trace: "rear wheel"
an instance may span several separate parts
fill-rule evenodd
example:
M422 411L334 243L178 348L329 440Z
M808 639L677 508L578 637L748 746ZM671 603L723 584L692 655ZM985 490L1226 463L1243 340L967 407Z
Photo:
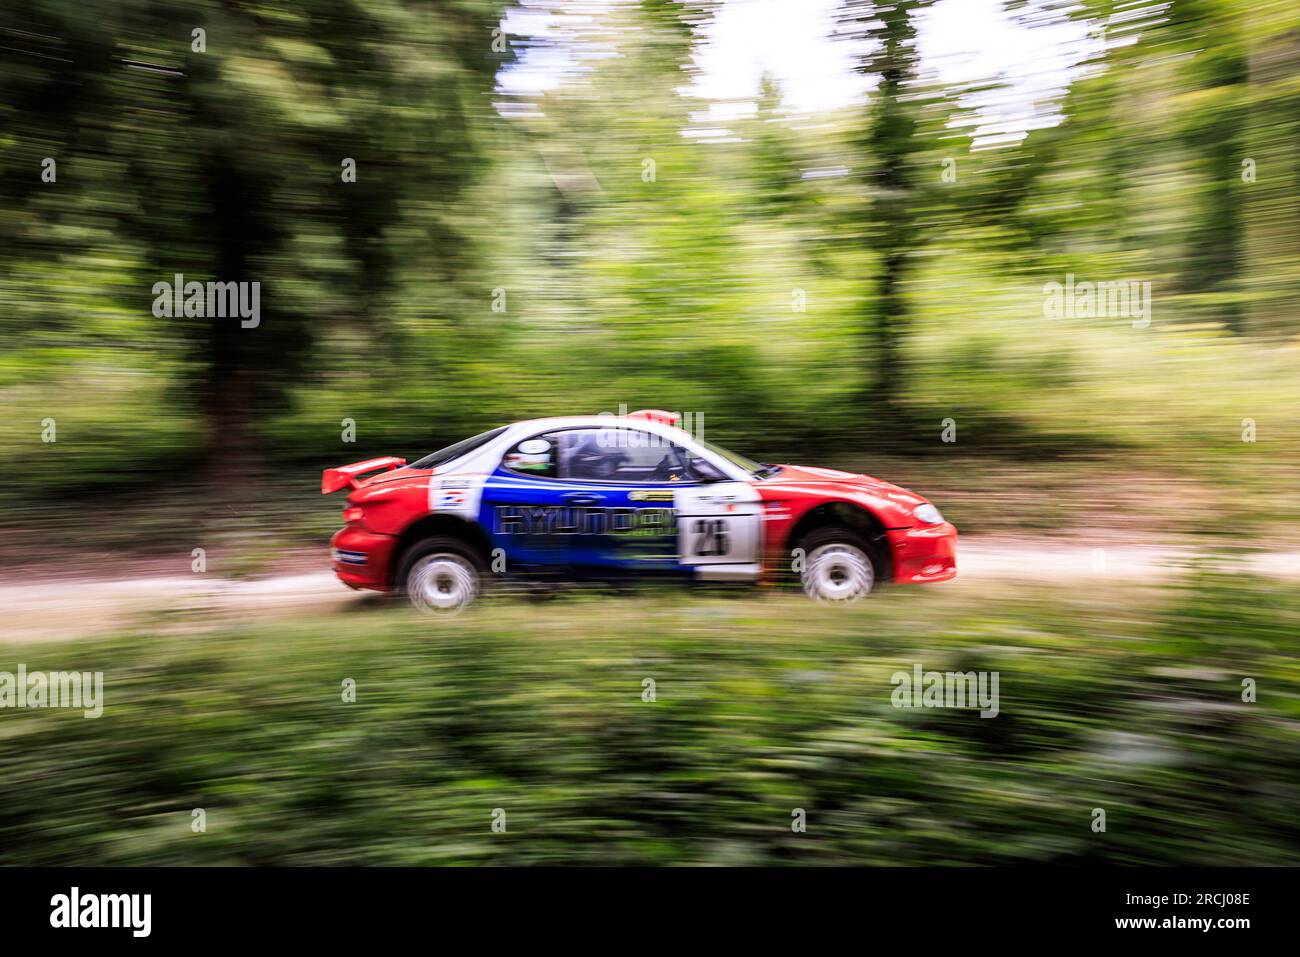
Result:
M403 554L396 578L397 586L414 607L426 612L445 615L458 613L474 601L482 590L484 571L481 559L472 549L459 539L448 537L433 537L417 542Z
M873 556L871 547L853 532L842 527L827 527L815 530L802 539L799 546L803 550L801 567L798 573L800 584L805 594L817 601L840 603L852 603L869 594L875 587L878 577L878 564Z

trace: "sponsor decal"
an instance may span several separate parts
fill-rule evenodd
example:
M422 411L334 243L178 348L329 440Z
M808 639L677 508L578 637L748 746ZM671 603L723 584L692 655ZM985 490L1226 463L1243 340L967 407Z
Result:
M475 485L474 480L466 478L446 478L435 483L431 500L432 508L436 511L461 511L474 507L473 496Z
M629 500L634 501L657 502L672 502L674 499L674 493L670 490L654 489L656 490L634 490L628 493Z
M459 508L465 505L468 495L468 490L463 488L442 488L439 492L437 507L441 509L452 509Z
M621 535L654 537L677 535L676 510L665 508L542 506L499 505L494 507L494 533L501 535L519 534L542 535Z

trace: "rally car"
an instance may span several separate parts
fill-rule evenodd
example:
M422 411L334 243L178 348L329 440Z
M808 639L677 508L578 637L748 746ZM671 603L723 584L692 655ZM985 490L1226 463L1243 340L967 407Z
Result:
M814 599L833 602L855 601L883 582L939 582L955 577L956 530L925 497L873 477L828 469L756 463L687 433L672 413L646 409L622 417L580 416L525 421L483 432L408 464L404 458L382 457L326 470L321 478L323 495L349 488L343 528L330 541L335 572L347 586L403 594L419 609L449 612L464 608L496 577L549 573L661 572L698 580L795 581Z

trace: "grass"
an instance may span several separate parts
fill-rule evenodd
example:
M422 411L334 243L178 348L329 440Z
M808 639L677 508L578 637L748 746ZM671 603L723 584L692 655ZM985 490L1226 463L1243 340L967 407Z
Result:
M693 598L676 589L614 598L587 590L550 603L506 599L451 621L430 621L392 604L287 624L204 626L200 613L96 641L4 647L5 669L105 671L105 715L90 721L71 711L0 711L0 754L10 783L0 813L5 864L868 864L1294 864L1300 861L1300 667L1295 651L1300 599L1289 585L1256 583L1236 576L1202 575L1161 589L1109 594L894 589L848 610L811 606L798 597L728 593ZM1002 713L991 721L959 709L894 709L890 676L919 662L926 670L997 670ZM1243 677L1257 681L1258 702L1241 701ZM207 811L206 833L190 830L194 808ZM807 833L790 830L796 808L807 812ZM1091 830L1095 807L1106 810L1106 832ZM356 680L356 703L341 700L344 680ZM497 808L507 815L504 834L490 829ZM654 679L656 701L643 701L646 679Z

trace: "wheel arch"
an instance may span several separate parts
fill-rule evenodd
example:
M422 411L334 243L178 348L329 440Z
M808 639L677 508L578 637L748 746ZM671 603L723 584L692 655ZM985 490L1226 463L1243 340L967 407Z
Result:
M477 523L456 515L431 513L424 516L408 525L400 534L392 552L388 573L389 586L395 585L397 573L407 549L421 540L435 536L445 536L459 539L473 548L486 565L491 557L491 543L484 529Z
M884 524L869 508L853 502L842 500L834 500L821 503L810 509L797 520L786 537L785 549L787 553L799 545L800 540L819 528L836 526L845 527L856 533L869 545L878 564L881 578L887 582L893 579L892 554Z

